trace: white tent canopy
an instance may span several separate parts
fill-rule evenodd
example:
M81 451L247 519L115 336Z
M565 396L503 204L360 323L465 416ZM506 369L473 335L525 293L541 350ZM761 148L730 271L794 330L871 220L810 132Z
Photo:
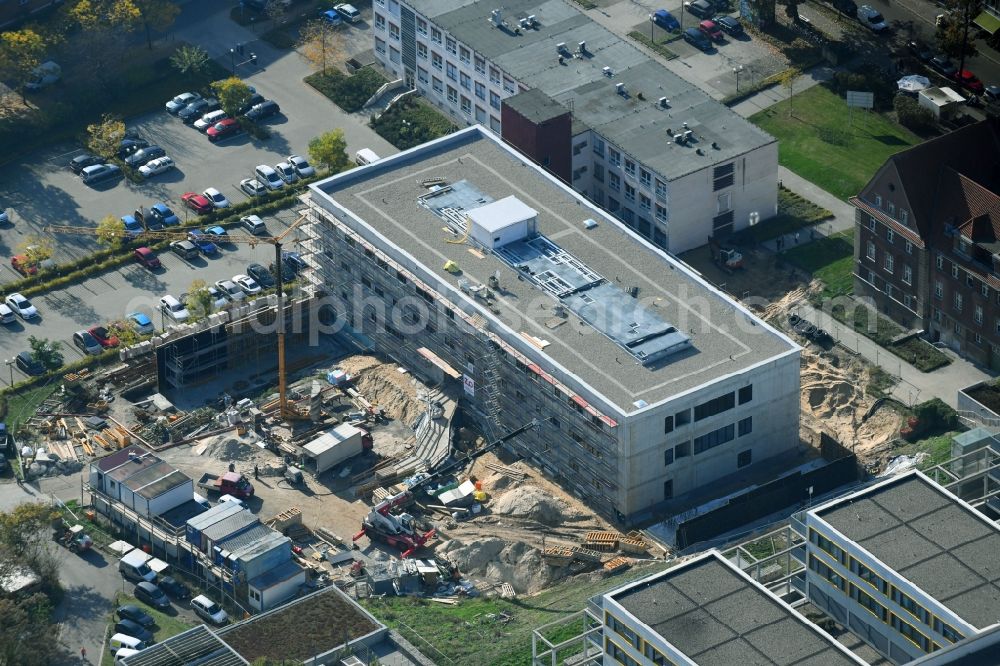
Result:
M917 92L930 87L931 83L928 78L920 75L907 75L897 81L897 85L899 90L910 92Z

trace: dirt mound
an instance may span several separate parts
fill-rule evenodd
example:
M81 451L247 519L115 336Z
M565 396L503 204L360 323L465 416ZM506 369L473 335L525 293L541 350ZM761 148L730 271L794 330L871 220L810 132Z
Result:
M439 546L438 550L446 554L449 560L458 566L461 572L484 578L494 584L509 583L518 594L532 594L542 590L564 574L560 568L551 567L546 564L539 549L522 542L508 543L499 538L486 538L467 544L454 539Z
M537 486L529 485L524 485L519 487L508 490L496 498L490 507L491 513L529 519L550 526L556 526L567 520L574 520L579 518L579 512L571 508L563 501L553 497Z
M337 365L352 377L352 383L362 396L376 407L383 409L390 418L400 421L408 426L412 426L424 409L424 405L417 398L417 391L411 375L407 373L400 373L396 365L384 363L373 356L350 356Z
M204 455L224 461L237 461L248 462L254 460L259 450L256 446L242 442L234 438L224 435L215 437L216 441L209 443L204 450Z

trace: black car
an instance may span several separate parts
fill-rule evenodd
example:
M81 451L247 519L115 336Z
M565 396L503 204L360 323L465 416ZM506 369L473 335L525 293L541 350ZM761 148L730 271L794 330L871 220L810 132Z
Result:
M957 67L944 55L936 55L930 59L928 63L931 68L948 78L953 78L957 71Z
M734 37L741 37L744 35L744 31L739 20L730 16L718 16L714 20L724 32Z
M158 586L170 597L182 600L190 598L190 592L186 586L170 576L164 576L159 579Z
M144 628L148 628L155 625L155 619L135 605L130 604L119 607L116 611L117 617L121 620L129 620L139 625Z
M698 28L686 28L683 34L683 39L690 44L707 53L713 49L711 42Z
M118 152L118 157L124 159L136 152L149 146L148 141L138 138L127 137L121 141Z
M694 1L684 3L684 7L693 15L703 19L710 19L715 13L715 7L707 0L692 0Z
M264 103L266 100L263 96L258 93L253 93L244 104L240 108L237 115L243 115L245 114L256 105Z
M833 0L832 3L835 9L845 15L853 18L856 17L858 8L856 4L853 0Z
M220 109L220 103L214 99L200 99L181 110L177 115L187 124L191 124L200 118L205 114Z
M934 56L934 52L924 45L917 41L912 41L912 40L907 43L908 50L922 62L930 62Z
M16 364L19 369L26 374L32 376L44 374L45 368L39 361L34 358L30 352L22 351L16 355Z
M102 157L86 153L72 159L69 164L70 169L76 174L81 173L84 168L105 162Z
M146 581L142 581L135 586L134 596L140 601L155 608L162 609L170 608L170 601L161 589L154 584Z
M276 282L273 275L262 265L258 263L253 263L248 265L246 270L248 275L254 279L263 289L269 289L276 286Z
M166 155L165 150L161 147L154 145L140 149L125 159L125 163L130 167L135 169L146 164L152 160Z
M138 623L128 619L122 619L116 623L114 629L116 633L121 633L139 639L148 645L152 643L154 638L153 633Z
M280 107L276 102L269 100L256 105L246 112L245 116L249 119L255 121L261 120L275 115L280 113Z

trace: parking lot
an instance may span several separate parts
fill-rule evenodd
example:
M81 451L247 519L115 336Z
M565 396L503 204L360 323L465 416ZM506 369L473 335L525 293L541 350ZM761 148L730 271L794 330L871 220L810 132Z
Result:
M258 55L258 67L241 66L238 73L263 96L279 103L282 113L265 121L272 135L263 142L242 134L213 145L197 130L164 111L160 100L157 111L127 121L127 126L152 143L163 147L178 168L137 185L125 179L91 188L68 169L68 161L82 150L82 145L64 144L0 169L0 206L9 209L12 224L0 231L0 283L8 283L20 277L10 266L10 258L24 240L33 235L45 235L44 227L51 224L92 227L106 215L120 216L162 200L183 220L195 216L180 203L182 193L216 187L235 204L248 198L237 188L241 179L250 178L256 164L276 165L293 152L308 157L307 142L324 131L343 127L350 154L366 146L383 156L397 151L367 127L363 117L345 113L301 80L312 71L294 51L277 51L228 18L230 3L208 0L197 5L200 12L209 7L215 12L176 37L203 45L219 62L229 66L229 45L241 42ZM88 281L32 299L42 315L32 323L17 322L0 331L0 361L27 350L29 334L64 342L66 360L73 360L79 352L68 343L74 331L118 319L136 310L152 315L155 302L167 292L179 297L196 278L211 283L244 272L248 262L270 264L274 248L262 244L253 249L242 245L223 249L222 257L186 262L166 252L161 257L165 267L155 274L133 264ZM94 236L59 234L53 236L56 263L87 255L99 246ZM279 217L264 218L270 232L276 235L295 219L291 209ZM367 22L350 26L345 38L353 44L368 42ZM152 321L160 328L159 314Z

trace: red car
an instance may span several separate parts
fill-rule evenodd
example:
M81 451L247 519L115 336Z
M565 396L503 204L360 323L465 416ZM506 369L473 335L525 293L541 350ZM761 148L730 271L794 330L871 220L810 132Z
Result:
M134 250L133 255L137 262L149 269L157 269L161 267L161 262L149 247L140 247Z
M699 30L706 36L713 41L720 42L724 41L724 35L719 26L714 20L704 20L699 23Z
M213 142L217 141L223 138L237 134L242 130L238 121L233 118L227 118L209 128L206 132L208 139Z
M181 198L183 203L189 208L200 214L210 213L214 208L212 203L207 198L201 194L190 192L186 192Z
M11 258L11 264L14 270L25 276L38 274L38 267L37 263L30 261L26 255L17 255Z
M97 341L103 348L110 348L117 347L120 343L119 338L115 335L109 332L107 328L103 326L96 326L87 330Z
M984 91L984 85L970 70L961 70L954 75L954 77L959 84L975 94L982 94Z

